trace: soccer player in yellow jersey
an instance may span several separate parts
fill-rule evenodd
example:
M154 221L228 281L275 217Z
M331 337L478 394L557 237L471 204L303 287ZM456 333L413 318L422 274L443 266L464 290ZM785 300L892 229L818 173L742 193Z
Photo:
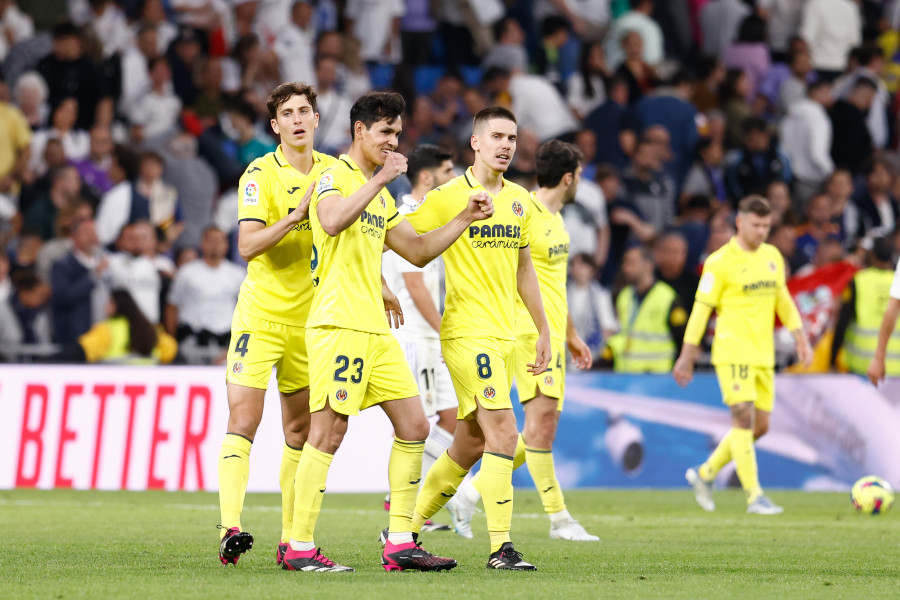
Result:
M480 489L483 498L492 550L487 565L490 569L535 570L511 544L510 533L513 499L512 475L518 432L510 395L516 360L526 361L521 355L514 356L517 327L517 296L521 298L538 333L532 340L536 358L526 366L531 377L545 372L551 356L551 336L528 243L542 233L535 230L534 220L537 208L527 190L503 178L516 150L517 126L515 115L503 107L489 107L474 115L471 145L475 153L475 164L464 174L428 193L420 207L407 217L418 231L429 231L448 222L473 194L486 193L493 197L494 215L484 223L472 225L444 254L447 288L445 307L440 333L443 357L449 369L459 403L458 420L451 447L438 458L427 474L417 501L413 526L415 532L452 497L470 468L481 458Z
M784 510L767 498L759 484L754 441L766 433L774 403L774 351L773 332L776 313L794 337L799 361L808 366L813 356L798 311L786 286L783 259L777 248L766 243L771 224L771 207L764 197L752 195L740 200L736 222L737 234L724 246L709 256L705 263L686 331L681 353L673 368L673 377L683 387L691 381L701 339L712 311L716 310L717 316L712 356L724 403L731 409L732 427L705 463L686 472L686 478L694 489L697 502L704 510L712 511L715 507L712 497L712 483L719 469L734 459L738 476L746 495L748 514L780 514Z
M550 364L542 377L536 379L527 369L526 364L534 349L539 334L522 300L517 300L515 362L515 378L520 401L524 404L525 424L517 443L513 465L514 470L526 463L539 492L544 508L551 521L550 538L580 541L599 541L598 537L588 533L568 512L554 467L552 449L564 396L566 350L567 346L578 368L590 368L592 361L591 351L577 333L568 312L566 291L569 239L560 211L564 205L573 202L580 178L582 154L574 145L552 139L540 147L536 157L536 170L539 189L531 194L532 219L530 225L534 233L530 250L551 332L552 354ZM480 474L461 485L451 506L455 527L464 534L470 530L471 518L479 496Z
M294 475L309 425L309 386L305 326L313 289L309 275L312 238L307 211L314 183L322 167L332 164L336 159L313 151L313 135L319 121L314 88L300 83L286 83L277 87L266 101L273 130L280 138L278 149L250 163L240 181L239 228L238 246L241 256L249 263L234 314L226 376L230 415L219 459L219 481L222 537L219 552L222 564L235 564L240 555L252 547L252 534L241 530L240 518L249 475L249 452L263 413L265 393L272 371L276 367L285 441L280 472L282 495L282 534L276 561L282 557L292 523Z
M352 141L349 152L339 158L339 162L321 173L311 205L310 220L314 241L311 264L314 295L306 328L310 362L310 431L296 473L294 515L290 544L282 565L285 570L316 571L352 571L350 567L334 563L315 548L314 531L323 498L328 469L346 431L349 417L368 407L380 405L392 423L395 434L388 471L391 496L389 533L381 561L386 570L445 570L456 566L456 561L427 553L413 536L411 520L420 477L424 441L430 431L416 384L402 349L385 322L381 290L381 263L384 244L414 265L423 266L436 257L475 222L489 217L494 211L487 195L473 194L447 225L420 237L398 211L385 186L406 170L406 158L394 152L401 130L402 97L397 93L372 92L359 98L350 111Z

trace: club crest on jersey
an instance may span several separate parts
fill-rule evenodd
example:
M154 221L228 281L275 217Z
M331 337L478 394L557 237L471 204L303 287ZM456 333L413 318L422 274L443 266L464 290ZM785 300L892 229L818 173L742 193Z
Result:
M243 370L243 366L242 362L238 361L233 364L232 369L233 373L238 374L240 374Z
M317 194L321 194L323 192L333 188L333 176L330 174L324 174L320 179L317 186L316 191Z
M735 383L734 385L733 383L733 391L737 392L741 389L739 384Z
M495 389L491 386L487 386L484 390L484 397L487 399L492 399L495 397L496 393Z
M549 375L544 378L544 382L546 386L552 386L554 381L553 380L552 376L549 376Z
M379 195L379 199L380 205L383 209L384 208L386 207L386 202L383 196L381 195Z
M770 261L768 263L769 270L773 273L777 272L777 268L774 262Z
M512 210L514 214L518 217L522 217L524 213L523 205L518 201L514 201L512 205Z
M347 399L348 395L348 394L346 390L347 389L341 388L335 393L335 397L339 402L343 402Z
M257 206L259 199L259 188L257 182L253 181L248 181L245 186L243 196L243 204L246 206Z

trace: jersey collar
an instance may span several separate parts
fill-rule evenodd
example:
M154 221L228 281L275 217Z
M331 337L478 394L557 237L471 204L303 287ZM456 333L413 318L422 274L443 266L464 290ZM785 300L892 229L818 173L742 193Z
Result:
M347 154L341 154L338 159L343 162L353 171L360 172L360 169L353 159Z
M274 159L277 165L282 168L289 167L290 165L284 155L281 144L279 144L276 149L274 155ZM321 156L318 152L314 151L312 153L314 164L321 162Z
M475 177L473 172L473 168L470 166L463 175L465 179L470 188L475 189L482 189L486 191L486 189ZM502 187L500 193L502 193L506 188L508 184L507 180L501 176Z

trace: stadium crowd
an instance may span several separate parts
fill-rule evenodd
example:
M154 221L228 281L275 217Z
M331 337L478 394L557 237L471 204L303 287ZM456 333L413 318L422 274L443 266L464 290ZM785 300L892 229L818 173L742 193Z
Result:
M111 348L106 330L123 318L123 300L110 301L112 290L125 289L136 307L125 320L158 343L142 345L158 360L172 360L174 337L184 360L201 363L221 359L244 269L236 248L238 181L249 162L276 148L264 100L280 81L311 81L318 91L317 150L336 155L350 145L349 107L359 95L373 89L394 89L407 100L400 153L427 142L452 150L457 165L471 164L471 116L493 103L511 108L519 120L518 147L507 177L531 189L537 187L534 164L539 144L556 137L576 144L585 157L576 201L563 210L571 237L569 305L573 320L598 358L616 347L616 332L633 324L635 308L620 292L629 291L639 303L657 281L671 286L675 293L666 314L674 358L704 258L731 239L737 202L749 193L763 194L775 209L770 241L783 254L789 273L800 274L846 259L862 266L875 246L881 266L900 250L900 172L897 89L900 84L900 1L808 0L248 0L51 0L22 3L0 0L0 128L0 349L11 360L53 357L93 361L124 358L128 350ZM395 198L410 188L402 177L392 185Z

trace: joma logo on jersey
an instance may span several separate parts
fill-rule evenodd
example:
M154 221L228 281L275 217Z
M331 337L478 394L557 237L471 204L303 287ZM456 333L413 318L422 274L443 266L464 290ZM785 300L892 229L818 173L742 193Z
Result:
M522 217L524 213L523 205L518 201L514 201L512 205L512 210L514 214L518 217Z
M562 244L549 248L549 257L552 258L561 255L567 255L569 252L569 243L565 244Z
M384 229L385 225L385 220L384 216L373 214L366 211L362 211L360 218L360 222L364 224Z
M480 238L520 238L521 230L519 226L496 224L492 226L486 224L481 226L474 225L469 227L469 235L471 239Z

